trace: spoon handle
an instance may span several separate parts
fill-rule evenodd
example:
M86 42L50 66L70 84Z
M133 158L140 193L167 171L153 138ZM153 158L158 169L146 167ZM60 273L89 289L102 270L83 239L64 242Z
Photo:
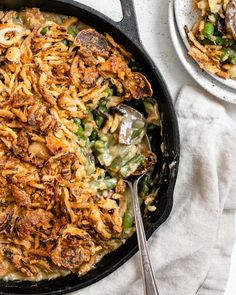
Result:
M137 238L138 239L139 251L141 265L142 273L144 288L144 294L147 295L159 295L151 263L149 255L148 247L142 219L140 208L138 193L138 183L141 177L140 177L134 181L133 184L129 183L130 189L131 189L132 199L133 206L135 219Z

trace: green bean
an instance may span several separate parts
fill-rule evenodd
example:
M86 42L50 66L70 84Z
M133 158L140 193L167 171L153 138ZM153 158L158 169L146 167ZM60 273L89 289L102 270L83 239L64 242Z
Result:
M50 28L51 27L47 26L43 28L40 32L41 35L45 35L49 30Z
M221 16L217 13L215 13L214 15L216 22L220 17Z
M99 103L98 110L102 113L107 113L108 111L108 109L106 105L106 101L103 101Z
M224 49L222 50L221 61L224 62L228 59L230 55L228 50L226 49Z
M125 167L126 163L130 160L127 160L127 156L125 155L126 156L121 155L123 156L119 156L114 159L109 167L109 171L116 173L120 173L119 172L124 165Z
M222 39L224 38L218 36L217 38L216 36L215 42L216 44L222 46L226 46L226 39Z
M76 125L81 125L81 120L78 118L74 118L73 120Z
M147 113L151 111L153 107L152 103L148 100L144 100L143 102L145 109Z
M119 173L120 169L127 164L128 164L129 161L134 158L137 152L135 146L127 146L117 145L115 150L113 149L112 153L113 155L117 155L119 156L114 156L113 159L112 163L109 166L109 170L115 173Z
M205 45L210 45L214 44L212 41L207 38L204 38L203 40L199 38L198 40L200 44Z
M93 130L89 138L91 142L92 141L95 141L96 140L98 135L96 130Z
M120 173L122 177L126 178L132 174L143 162L145 159L146 158L142 155L136 155L135 157L130 160L127 164L120 169Z
M101 133L99 133L99 138L104 142L108 142L109 141L109 137L105 134Z
M128 229L132 227L133 223L133 217L127 209L126 211L123 218L123 227L124 229Z
M147 196L149 192L149 187L146 185L144 185L141 190L139 195L140 195L141 198L143 198Z
M148 175L144 175L141 180L140 183L143 184L148 184L149 182L149 176Z
M113 172L118 173L122 167L123 166L125 166L128 162L130 160L129 155L128 156L125 152L125 154L122 154L122 156L119 156L114 159L109 167L109 170Z
M234 65L236 64L236 56L230 56L229 58L229 62Z
M116 187L117 183L117 179L115 178L106 178L104 179L99 179L91 182L91 187L98 190L102 190L113 189Z
M214 29L215 31L214 25L210 22L206 22L204 26L203 33L203 35L209 38L213 36L214 34Z
M122 161L122 157L120 156L119 156L115 158L112 162L109 167L109 170L113 172L118 172L120 170Z
M77 32L71 27L70 26L67 32L69 34L73 36L74 37L78 36L77 35Z
M76 134L79 139L83 138L84 134L84 130L82 126L80 125L79 124L77 131L77 133Z
M100 128L102 125L104 121L104 118L101 116L97 116L95 119L95 121L98 127Z
M160 115L159 113L157 101L153 98L149 97L151 98L146 98L143 102L145 110L148 116L147 117L147 121L152 124L157 125L159 124L160 120Z
M91 112L89 112L88 115L88 120L90 121L94 121L93 113Z
M226 39L225 39L221 37L216 37L215 43L218 45L223 46L224 46L228 47L233 45L234 44L234 40Z
M231 64L235 65L236 63L236 51L234 54L234 51L230 48L228 49L222 49L221 61L223 62L227 61Z
M65 46L69 47L70 45L70 41L66 39L65 39L61 41Z
M95 140L94 146L93 146L95 150L102 153L104 151L105 147L105 143L103 141L99 140L97 140L96 142Z
M92 121L94 121L93 115L92 112L88 112L87 115L87 117L81 121L83 122L82 123L84 126L88 123Z
M104 179L104 181L106 185L107 188L110 189L114 189L116 187L117 183L117 179L115 178L111 178L109 179Z
M141 129L134 128L136 129L133 129L133 133L132 134L131 139L135 139L135 138L139 137L142 132L143 129L139 128Z
M143 198L148 195L149 191L149 187L148 185L149 181L149 177L146 175L144 176L143 177L140 182L139 189L139 194L141 198Z
M107 91L108 97L113 96L113 94L114 90L112 88L108 87L107 86Z
M143 102L145 110L148 114L153 112L155 110L156 113L158 107L157 106L157 100L156 102L155 98L149 97L151 98L146 98Z

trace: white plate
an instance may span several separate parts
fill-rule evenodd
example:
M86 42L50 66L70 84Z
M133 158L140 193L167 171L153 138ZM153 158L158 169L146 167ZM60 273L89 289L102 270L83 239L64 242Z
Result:
M223 85L204 71L201 70L199 66L195 63L193 59L188 56L187 50L178 31L175 19L174 10L174 0L170 0L169 5L169 27L172 41L177 54L184 67L196 82L207 91L213 95L221 99L232 103L236 103L236 91L233 89L224 85Z
M187 48L189 48L189 44L184 30L184 26L187 25L190 29L194 25L199 18L200 14L199 12L194 9L193 8L193 0L175 0L174 6L174 10L176 22L178 29L183 40ZM236 90L236 80L230 79L225 80L215 75L208 73L208 74L221 83Z

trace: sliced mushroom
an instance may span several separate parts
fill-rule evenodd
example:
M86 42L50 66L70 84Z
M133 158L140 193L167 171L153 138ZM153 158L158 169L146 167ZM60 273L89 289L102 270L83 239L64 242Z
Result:
M149 151L150 152L146 152L145 156L145 160L143 164L138 167L138 169L134 172L131 174L134 176L138 176L143 174L150 170L155 164L157 161L156 155L153 152Z
M225 19L219 17L216 23L217 29L217 30L222 36L226 34L226 30Z
M226 16L225 20L227 32L232 36L232 38L236 40L236 0L231 0L228 4L226 10Z
M138 72L132 72L128 77L123 83L126 92L125 97L128 98L140 99L146 97L151 97L153 93L151 85L145 76Z
M64 230L62 237L59 241L55 249L51 253L51 258L54 264L58 265L59 267L63 267L67 269L75 269L81 266L82 263L89 261L93 252L94 244L89 234L84 230L72 227L73 226L67 226L67 229Z
M77 34L77 35L74 42L75 45L80 47L80 53L86 57L93 55L105 57L109 56L110 45L108 43L105 37L104 36L93 29L85 29L81 31Z

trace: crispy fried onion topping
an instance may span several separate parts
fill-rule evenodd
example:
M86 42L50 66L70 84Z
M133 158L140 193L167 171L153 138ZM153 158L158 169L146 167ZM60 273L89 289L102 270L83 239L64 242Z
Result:
M39 279L39 274L58 274L59 270L72 271L82 274L90 270L101 256L117 247L116 239L122 239L122 226L124 210L121 205L125 203L124 188L124 181L120 179L115 189L100 193L90 185L91 181L95 181L104 174L103 170L95 166L91 148L86 148L86 141L78 141L76 120L89 120L89 111L96 109L102 100L107 99L109 86L116 91L109 96L108 105L114 107L126 99L141 99L152 95L152 88L146 77L138 72L133 72L128 63L132 56L108 35L104 35L91 28L81 29L81 24L76 18L62 17L41 13L39 9L32 8L18 13L12 11L1 14L0 27L0 51L1 55L0 80L0 237L1 278L17 271L23 277ZM95 122L90 121L84 130L88 135L91 128L97 128Z

